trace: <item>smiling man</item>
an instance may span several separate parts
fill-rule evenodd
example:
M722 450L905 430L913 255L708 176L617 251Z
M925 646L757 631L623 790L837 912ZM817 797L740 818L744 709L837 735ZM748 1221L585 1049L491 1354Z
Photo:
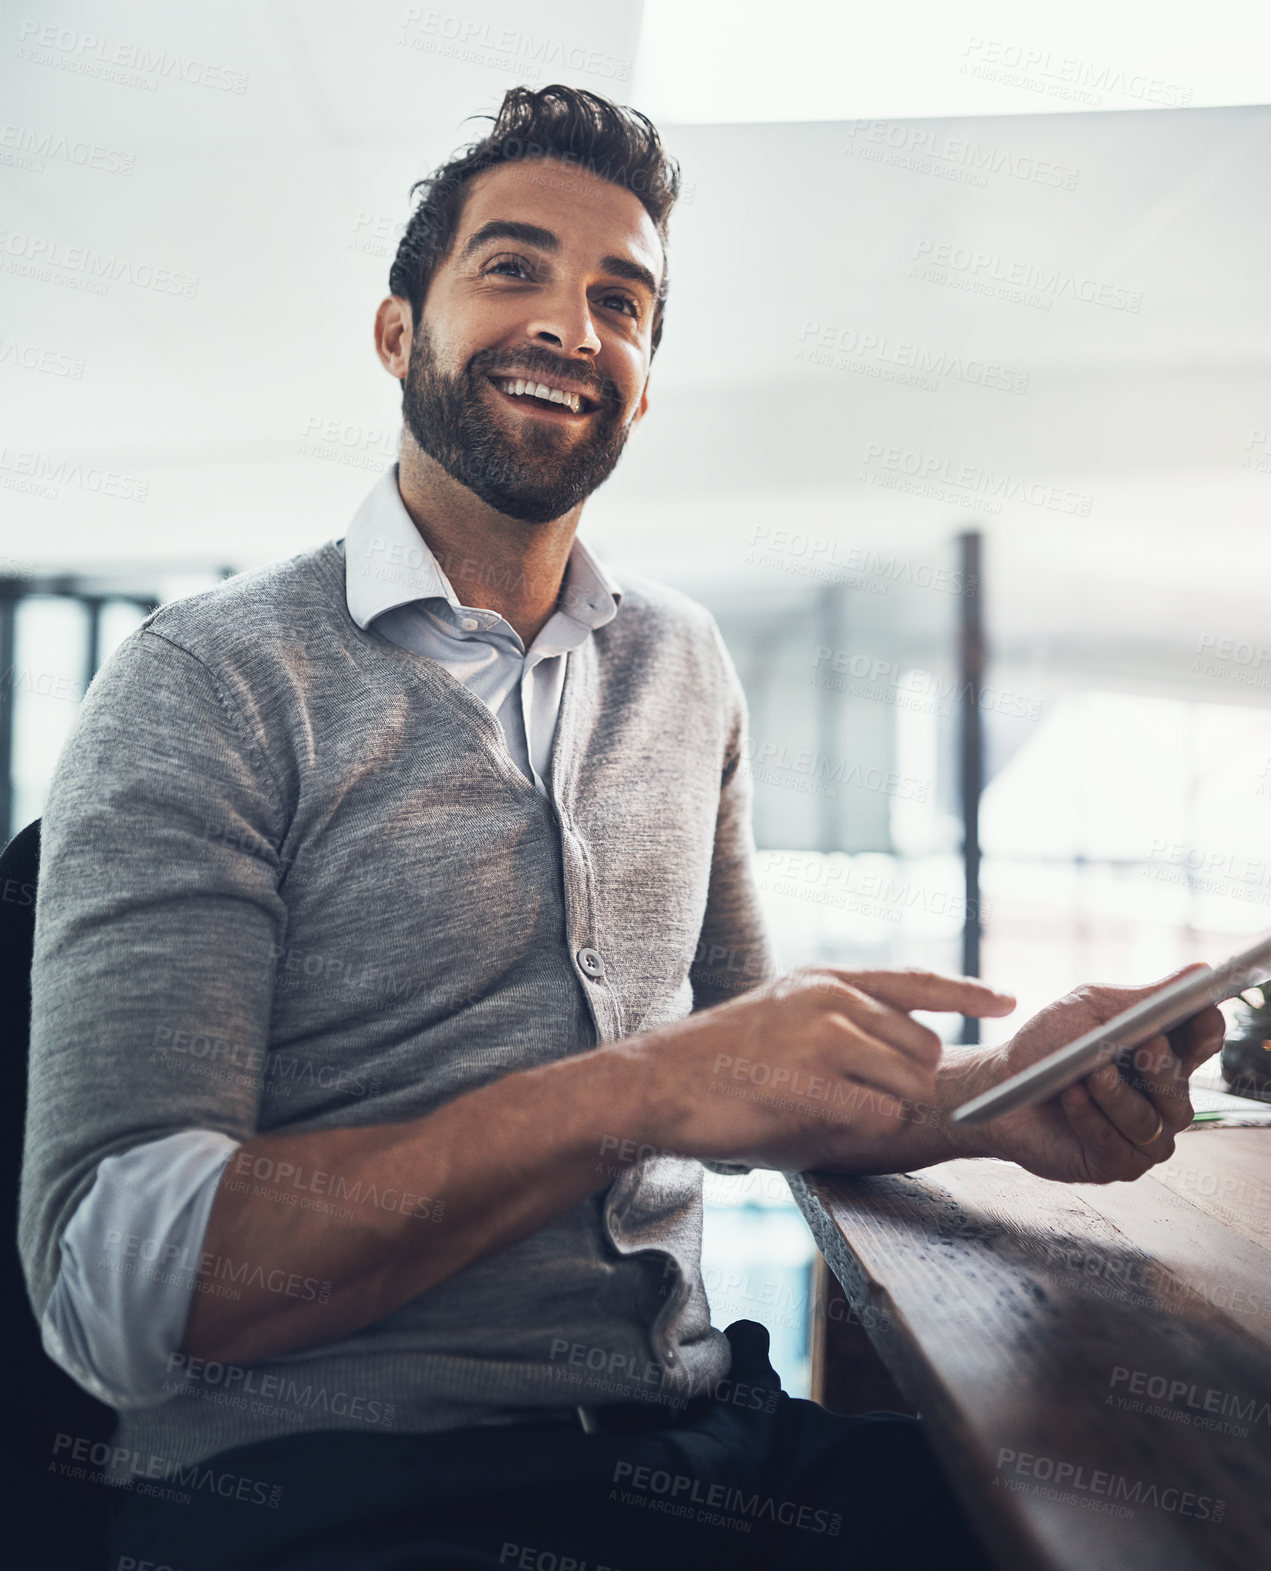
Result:
M1124 1007L1144 990L1083 989L1040 1013L1002 1051L946 1051L913 1010L1007 1014L1012 999L972 979L827 968L778 977L753 883L744 696L712 618L689 598L629 574L621 586L576 538L581 512L644 415L667 291L666 241L678 175L648 120L593 95L558 86L510 91L489 135L424 182L374 324L379 359L402 386L402 452L338 539L158 609L114 653L88 692L48 795L36 920L30 1097L20 1227L24 1265L49 1354L120 1414L109 1470L128 1490L113 1529L112 1564L358 1571L392 1567L973 1566L983 1562L915 1421L895 1415L839 1417L781 1392L757 1324L712 1328L700 1269L702 1166L900 1172L957 1155L1008 1156L1057 1181L1133 1179L1167 1156L1189 1115L1186 1076L1222 1037L1217 1010L1152 1048L1140 1088L1104 1072L1052 1102L954 1137L947 1109ZM745 1059L765 1068L783 1096L742 1099L726 1068Z
M613 471L631 431L647 410L649 368L661 336L666 289L666 220L678 189L678 174L649 127L616 116L598 99L548 88L540 98L510 93L489 141L423 184L427 194L403 238L389 278L393 293L376 314L376 343L382 362L403 384L403 441L398 480L401 498L453 582L478 563L473 588L496 602L528 646L553 610L585 500Z

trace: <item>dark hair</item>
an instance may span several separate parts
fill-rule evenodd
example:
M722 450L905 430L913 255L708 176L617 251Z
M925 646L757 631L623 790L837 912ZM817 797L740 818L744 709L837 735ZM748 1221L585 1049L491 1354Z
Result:
M424 192L404 231L389 276L390 293L409 300L416 327L433 274L453 242L469 181L484 171L518 159L548 158L580 168L629 190L640 199L660 235L665 259L667 218L680 190L679 164L665 152L656 128L646 116L591 92L555 83L537 90L522 86L508 89L493 124L490 133L410 188L412 200L418 191ZM652 347L655 351L660 341L668 280L664 263L652 326Z

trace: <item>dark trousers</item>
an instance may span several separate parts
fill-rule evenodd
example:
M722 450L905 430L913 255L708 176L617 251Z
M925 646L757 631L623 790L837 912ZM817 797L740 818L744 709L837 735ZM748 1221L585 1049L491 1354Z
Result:
M989 1563L942 1477L916 1419L892 1413L842 1417L784 1393L768 1359L768 1333L758 1324L740 1320L727 1329L734 1363L718 1394L696 1400L678 1421L587 1433L573 1427L532 1424L399 1436L332 1431L284 1437L227 1451L205 1465L238 1480L238 1498L195 1490L189 1505L126 1492L112 1524L111 1571L138 1571L143 1564L185 1571L413 1571L506 1567L545 1571L701 1571L713 1567L767 1571L838 1567L861 1571L988 1571Z

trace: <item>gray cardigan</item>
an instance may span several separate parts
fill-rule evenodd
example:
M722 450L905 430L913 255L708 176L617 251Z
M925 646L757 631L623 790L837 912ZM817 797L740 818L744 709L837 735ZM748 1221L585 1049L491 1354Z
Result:
M415 1117L502 1075L664 1024L758 984L775 970L754 887L743 693L711 616L685 595L643 580L630 581L618 616L570 655L546 802L511 760L495 716L438 664L359 628L347 613L342 552L332 541L157 610L114 653L88 691L47 795L36 917L30 1090L19 1239L34 1308L41 1315L57 1273L59 1237L104 1157L189 1127L221 1130L240 1141L262 1131L367 1125ZM701 1164L654 1155L520 1243L478 1262L353 1336L236 1371L174 1372L172 1396L160 1406L123 1413L115 1443L175 1467L235 1446L306 1428L440 1429L572 1404L695 1394L728 1372L727 1340L711 1326L700 1272ZM271 1274L271 1262L211 1263L203 1257L199 1290L231 1292L238 1268ZM102 1240L113 1270L163 1270L138 1241Z

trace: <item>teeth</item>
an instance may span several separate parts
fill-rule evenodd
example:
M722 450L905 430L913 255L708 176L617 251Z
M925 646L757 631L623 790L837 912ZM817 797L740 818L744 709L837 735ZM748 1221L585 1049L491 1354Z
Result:
M500 379L496 384L504 392L514 396L532 396L564 406L576 413L580 413L582 409L582 398L576 393L519 378Z

